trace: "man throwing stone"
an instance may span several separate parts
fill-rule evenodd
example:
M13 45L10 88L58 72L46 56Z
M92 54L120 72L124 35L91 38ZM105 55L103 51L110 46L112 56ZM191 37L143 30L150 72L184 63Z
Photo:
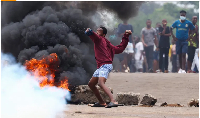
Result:
M114 54L118 54L123 52L127 45L129 41L129 35L133 34L132 33L130 30L126 31L123 36L122 39L122 43L121 41L120 45L115 46L110 43L105 37L107 33L107 29L105 27L101 27L97 29L96 33L94 32L89 28L85 31L85 35L86 34L91 38L94 43L95 58L97 63L97 69L94 73L91 79L88 84L88 85L90 88L92 90L99 101L99 102L94 104L92 107L107 107L105 108L117 107L118 105L118 104L113 97L112 93L111 92L107 86L106 87L105 83L108 77L108 75L111 71L113 68L112 64L114 56ZM97 88L96 87L97 83L100 86L109 97L111 101L107 106L105 102L104 102Z

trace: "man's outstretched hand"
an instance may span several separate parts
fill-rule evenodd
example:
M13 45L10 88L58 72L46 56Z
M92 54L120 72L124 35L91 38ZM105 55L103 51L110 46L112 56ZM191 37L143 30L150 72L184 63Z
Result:
M85 32L88 32L90 29L91 28L87 28Z
M130 35L132 34L131 30L127 30L126 29L125 34Z
M89 36L93 34L92 30L89 28L87 28L85 32L85 34Z

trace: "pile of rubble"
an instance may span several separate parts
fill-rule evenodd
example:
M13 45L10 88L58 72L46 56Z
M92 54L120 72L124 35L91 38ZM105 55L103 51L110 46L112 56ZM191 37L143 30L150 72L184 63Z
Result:
M70 102L75 103L94 104L92 103L98 102L98 101L94 94L91 90L87 85L81 85L76 87L73 94L71 94L71 100ZM140 100L140 93L136 93L130 92L126 93L120 92L122 93L117 93L116 100L119 104L130 105L138 105ZM151 95L150 94L146 94L143 98L140 104L145 105L155 105L155 104L157 101L157 99ZM110 101L109 97L108 97L102 89L98 86L97 87L102 97L106 103L109 103ZM112 94L113 92L112 88L110 88L109 86L109 88Z
M145 94L142 99L140 103L139 104L140 98L140 93L126 92L128 93L122 92L118 93L117 92L116 100L119 104L130 105L138 105L144 107L153 107L157 101L157 98L153 96L150 94ZM79 85L81 86L77 86L74 91L71 95L71 100L70 102L75 103L82 104L80 103L87 104L93 104L97 102L99 102L98 101L94 94L88 86L89 85ZM109 104L110 100L106 93L98 86L97 87L103 99L107 104L108 102ZM190 107L195 106L195 107L199 107L199 100L193 99L188 103L189 108ZM165 102L160 105L162 107L183 107L183 105L177 104L169 104L166 102ZM113 89L109 87L110 90L113 95Z

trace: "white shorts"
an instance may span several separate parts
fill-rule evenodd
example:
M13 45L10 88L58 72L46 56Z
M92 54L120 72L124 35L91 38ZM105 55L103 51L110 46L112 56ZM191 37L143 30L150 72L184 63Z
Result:
M94 72L93 77L103 77L107 79L109 74L113 68L112 64L107 64L103 65L98 69Z
M135 66L137 70L140 69L144 68L143 67L143 60L135 60Z

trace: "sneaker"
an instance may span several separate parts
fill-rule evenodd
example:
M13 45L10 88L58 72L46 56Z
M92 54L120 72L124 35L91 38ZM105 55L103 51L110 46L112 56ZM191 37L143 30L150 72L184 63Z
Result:
M182 73L186 73L186 71L184 70L182 70Z
M179 69L178 73L182 73L182 69Z
M151 73L153 73L153 69L150 68L149 71Z
M157 71L156 69L156 73L163 73L162 70L158 69Z
M156 69L156 72L160 72L159 68L157 71Z
M156 70L156 73L160 73L161 72L158 68L158 70Z
M128 72L130 72L130 68L128 66L127 68Z

